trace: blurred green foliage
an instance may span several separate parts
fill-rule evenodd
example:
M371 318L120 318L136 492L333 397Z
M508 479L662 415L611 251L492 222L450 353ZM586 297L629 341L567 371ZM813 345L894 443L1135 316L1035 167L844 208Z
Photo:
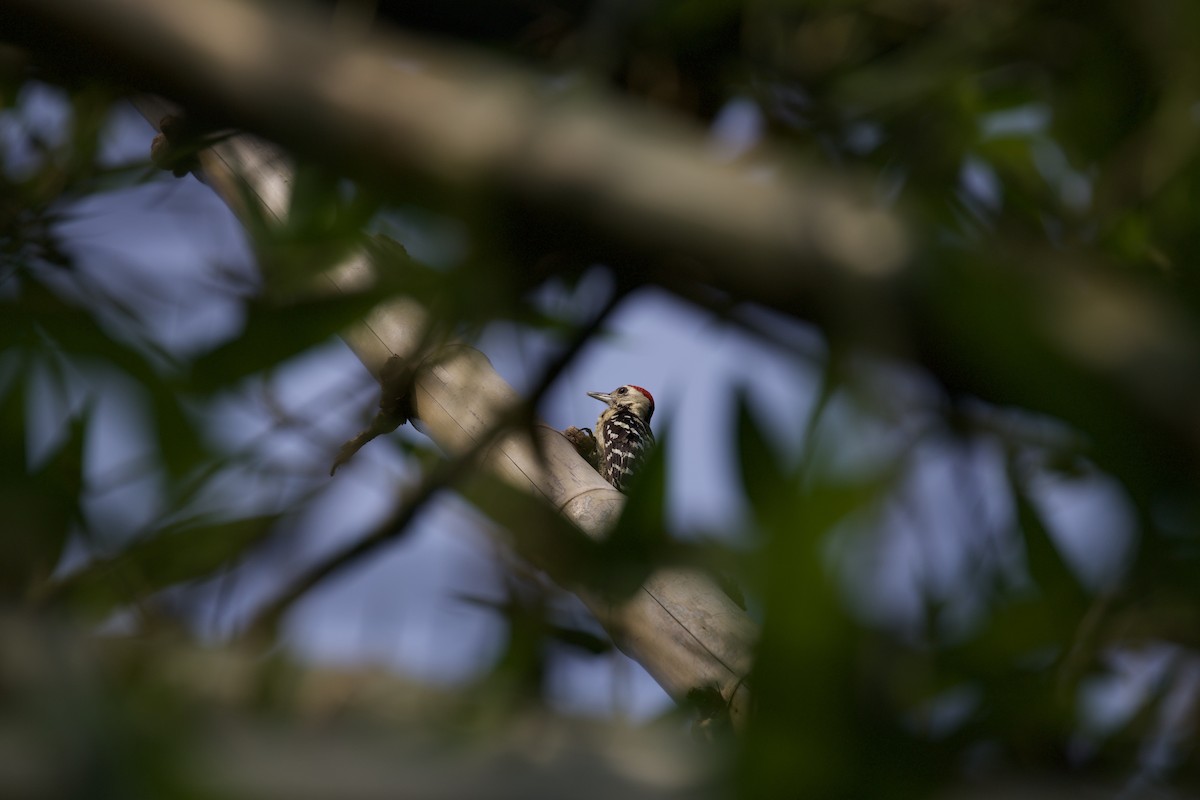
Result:
M1200 249L1200 5L1182 0L994 3L989 0L869 0L621 4L562 2L519 13L507 4L450 3L457 9L506 16L505 37L482 36L466 14L441 16L421 4L379 3L380 14L514 53L549 71L584 70L613 90L710 124L735 100L750 100L768 136L800 159L875 178L880 197L908 214L920 246L911 284L892 299L920 310L911 328L851 306L824 333L830 354L800 451L787 454L744 396L729 420L748 515L739 548L676 543L667 527L665 457L650 462L611 541L598 545L562 532L562 520L483 480L461 487L521 540L555 542L585 581L598 563L619 594L659 563L683 559L732 573L764 627L751 687L757 704L746 734L706 745L736 758L736 768L708 789L748 797L919 797L1023 780L1161 792L1200 785L1194 758L1200 612L1196 408L1179 405L1199 382L1200 285L1194 260ZM97 154L115 96L42 53L31 64L3 61L0 116L10 136L0 182L0 514L5 534L0 593L7 609L65 621L72 632L131 611L146 635L181 624L160 601L166 588L219 575L271 544L320 492L321 463L285 508L214 515L212 493L222 479L267 467L213 442L203 426L206 405L320 345L381 300L402 291L434 310L438 335L472 336L499 319L565 337L582 322L545 314L531 296L547 279L575 280L587 265L557 258L555 235L517 243L505 208L424 186L385 196L312 164L301 169L288 225L249 224L263 276L239 337L189 357L164 351L119 298L90 296L63 241L62 224L76 201L152 178L144 163L106 166ZM146 733L151 720L181 728L204 716L185 687L137 688L158 662L134 657L66 708L36 673L5 670L5 724L42 725L34 738L78 729L85 779L52 783L61 796L193 796L180 755L191 741ZM136 385L152 450L143 470L163 486L160 512L138 530L98 530L87 512L90 402L72 404L53 448L30 459L30 404L40 402L35 377L84 373ZM596 634L547 620L545 601L522 582L509 603L496 605L512 636L478 691L505 714L540 700L548 640L597 654L609 648ZM1131 520L1129 558L1097 585L1064 552L1044 485L1111 481ZM367 238L401 205L428 219L454 218L468 242L459 256L429 267L386 238ZM1091 686L1119 675L1121 658L1168 651L1168 666L1115 725L1091 725ZM1116 318L1102 317L1081 347L1051 347L1078 274L1101 278ZM366 245L387 269L379 286L333 300L305 288L350 249ZM22 129L20 94L36 76L68 87L66 128L54 141ZM1164 321L1173 336L1160 362L1103 360L1122 347L1104 338L1110 318L1120 334ZM921 608L907 620L863 611L874 580L905 569ZM917 454L936 442L962 484L937 494L912 485ZM838 460L862 438L855 426L901 430L904 443L862 463ZM970 504L972 453L995 455L990 516ZM932 540L933 518L951 520L962 561L947 569ZM866 338L894 359L880 372L854 349ZM72 541L88 553L65 577L55 573ZM435 459L405 443L407 462L426 473ZM27 707L13 698L32 685L47 705ZM904 386L932 384L909 401ZM897 521L913 505L926 515ZM82 678L51 676L69 689Z

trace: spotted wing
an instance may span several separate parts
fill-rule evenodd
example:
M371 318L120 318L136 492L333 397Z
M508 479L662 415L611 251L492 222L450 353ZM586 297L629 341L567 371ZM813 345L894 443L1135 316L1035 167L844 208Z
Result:
M653 436L648 425L632 413L621 411L611 417L602 429L603 439L602 475L617 489L623 491L628 480L639 468L648 450L653 444Z

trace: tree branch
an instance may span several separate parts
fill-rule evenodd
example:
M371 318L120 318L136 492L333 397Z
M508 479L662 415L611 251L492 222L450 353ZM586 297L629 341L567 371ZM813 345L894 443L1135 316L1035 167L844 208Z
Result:
M482 463L502 480L545 501L589 536L600 540L612 529L624 505L624 498L578 455L571 443L559 432L540 424L511 429L514 420L529 420L528 408L479 351L459 343L426 351L426 312L410 299L398 298L375 308L361 325L343 335L347 343L371 373L379 377L387 360L394 356L417 360L410 407L421 428L452 458L420 488L421 496L429 496L454 479L466 464ZM623 650L646 669L672 697L683 702L696 688L719 691L736 726L741 727L749 713L748 679L759 628L709 577L696 569L678 567L656 569L633 595L614 601L607 595L571 586ZM228 138L199 153L200 175L235 211L285 220L292 169L276 147L246 135ZM419 504L414 502L397 511L392 523L313 572L314 583L400 531ZM334 290L349 290L373 281L371 264L365 253L357 253L323 276ZM541 394L584 342L581 336L550 365L535 388ZM166 104L141 97L136 105L154 125L173 110Z

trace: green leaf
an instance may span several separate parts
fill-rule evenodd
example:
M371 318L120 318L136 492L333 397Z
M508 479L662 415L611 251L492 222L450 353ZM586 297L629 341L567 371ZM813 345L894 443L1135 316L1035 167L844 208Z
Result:
M612 640L578 628L559 625L552 625L549 631L549 636L555 641L572 649L584 652L590 655L601 655L612 652L614 648Z
M15 375L9 380L0 403L0 445L3 449L4 457L0 459L0 473L6 480L25 475L27 470L25 431L26 431L25 393L28 385L25 373L25 367L23 363Z
M23 597L49 576L58 562L73 525L80 519L79 498L82 487L82 455L86 424L85 415L70 421L68 435L57 451L34 473L28 472L25 436L27 420L25 402L26 380L19 378L10 383L0 408L0 441L6 455L0 466L0 519L4 519L5 555L0 561L0 596Z
M279 233L295 240L326 240L332 238L357 238L378 208L378 201L356 185L349 184L343 177L316 165L302 164L296 169L286 226Z
M277 366L284 361L324 341L362 318L384 298L378 291L315 298L282 306L259 301L251 302L245 328L239 337L197 359L192 367L191 386L200 392L211 392L228 387L245 377Z
M205 451L199 433L180 401L179 387L136 347L113 338L86 311L69 306L41 287L35 287L26 300L25 322L32 328L39 329L58 346L60 355L70 358L91 357L124 372L132 378L141 390L147 393L154 411L154 422L161 456L169 472L176 477L195 467L202 459ZM171 364L162 354L156 353L156 359Z
M600 655L613 651L613 645L611 639L577 627L554 623L548 618L547 610L543 605L520 601L514 597L504 602L467 594L457 594L458 599L469 604L493 610L511 621L520 615L536 614L542 628L542 636L568 647L593 655Z
M562 586L586 585L595 588L605 586L607 579L606 560L600 553L601 544L590 538L544 501L518 489L489 474L480 472L472 475L460 488L461 493L484 514L508 531L512 538L514 547L520 555L545 572Z
M261 271L266 279L267 294L274 297L288 297L306 293L320 275L344 260L365 241L363 230L379 207L378 198L342 177L314 164L300 164L295 171L288 211L282 223L273 220L257 219L248 226L252 232Z
M222 567L233 563L251 547L266 537L280 516L275 514L225 521L187 520L164 527L148 538L137 541L116 556L96 562L67 578L52 590L53 600L57 603L85 609L100 615L175 584L205 577Z
M787 501L790 494L794 499L797 484L786 476L783 468L765 433L759 426L750 405L748 393L741 388L737 395L737 443L739 463L743 485L756 517L761 522Z
M51 341L57 355L70 359L91 358L124 372L148 395L154 412L154 424L163 463L173 476L182 475L199 464L206 455L202 440L180 400L179 389L170 374L176 367L165 354L153 349L145 353L143 342L135 346L113 337L94 319L90 312L70 305L43 286L31 283L25 290L20 304L5 309L16 332L22 330L40 334Z
M1076 575L1063 558L1028 491L1023 480L1016 473L1016 467L1010 457L1007 472L1007 476L1017 514L1017 524L1025 546L1027 568L1040 593L1039 612L1042 624L1027 629L1030 633L1039 629L1057 646L1066 648L1088 606L1088 595Z
M167 471L171 476L177 478L190 472L204 462L208 451L194 422L183 406L178 395L161 384L153 384L140 387L149 392L154 414L154 429L158 445L158 452Z
M83 522L80 500L83 491L84 446L87 427L90 421L90 409L86 409L77 416L67 420L68 432L66 439L59 448L32 477L32 484L48 503L56 509L56 524L43 532L42 550L51 568L57 564L73 523Z

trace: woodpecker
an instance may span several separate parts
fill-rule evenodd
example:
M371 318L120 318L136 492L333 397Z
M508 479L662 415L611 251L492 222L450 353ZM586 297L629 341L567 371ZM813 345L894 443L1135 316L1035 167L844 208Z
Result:
M598 458L597 467L601 475L619 491L623 491L631 475L635 472L654 441L649 425L655 406L653 396L644 388L630 384L622 386L610 393L588 392L589 396L607 404L595 425L595 438Z

